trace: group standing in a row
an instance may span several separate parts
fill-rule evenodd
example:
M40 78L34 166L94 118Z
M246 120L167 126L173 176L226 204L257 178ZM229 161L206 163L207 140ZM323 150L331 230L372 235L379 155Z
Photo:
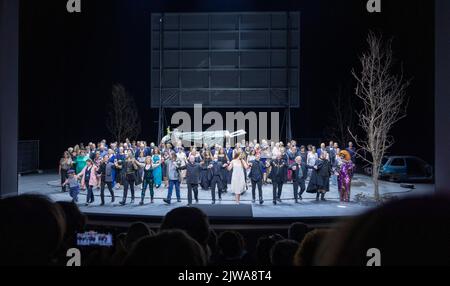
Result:
M80 189L87 190L87 204L94 203L94 189L100 189L101 206L105 204L105 191L107 187L113 204L115 197L114 190L123 185L123 197L119 204L125 205L130 191L132 205L135 201L135 186L141 186L141 196L140 205L144 205L147 189L150 193L150 203L154 203L155 188L159 189L164 185L168 191L164 202L171 205L174 188L177 202L181 202L180 185L186 183L188 191L187 196L188 204L199 201L199 188L210 191L212 203L222 199L222 195L230 190L235 195L236 203L240 203L241 195L251 188L253 202L264 203L262 186L271 183L273 190L272 204L282 203L283 186L288 182L292 182L294 199L297 204L302 198L303 192L316 193L316 200L325 200L325 195L330 189L330 182L338 187L341 201L350 202L351 181L355 164L356 153L351 141L345 150L340 150L337 143L331 142L327 147L323 142L318 150L312 145L298 147L294 140L285 145L281 142L268 142L264 139L260 144L256 141L239 143L233 148L228 144L224 147L218 145L210 146L205 144L200 148L191 147L188 151L180 143L174 146L170 144L148 145L144 141L136 142L112 143L108 146L105 139L97 145L90 142L87 146L79 145L68 148L60 162L59 168L63 192L69 187L71 197L77 202Z

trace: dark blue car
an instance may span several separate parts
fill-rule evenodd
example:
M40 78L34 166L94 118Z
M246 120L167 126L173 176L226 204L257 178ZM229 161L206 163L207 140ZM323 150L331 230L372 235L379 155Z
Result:
M428 181L433 179L433 170L432 166L421 159L417 157L411 156L391 156L383 158L382 165L380 169L380 178L385 179L396 182L417 181Z

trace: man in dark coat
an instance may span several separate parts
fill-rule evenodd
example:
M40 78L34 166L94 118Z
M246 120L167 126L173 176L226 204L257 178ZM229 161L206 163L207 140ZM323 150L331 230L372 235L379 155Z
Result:
M329 145L326 150L329 155L329 158L328 158L332 166L334 165L335 161L336 154L335 143L332 141L330 141Z
M198 186L200 178L200 173L203 168L201 163L196 163L195 161L195 157L190 155L188 164L187 164L179 169L181 170L186 169L186 182L188 189L188 205L192 205L192 192L194 192L194 198L197 204L199 202L198 197Z
M249 175L250 181L251 179L252 189L252 200L254 204L256 200L256 193L255 195L256 187L258 187L259 201L259 202L262 206L263 202L264 204L262 190L262 185L264 170L264 165L260 160L260 154L257 154L254 160L250 162L251 169Z
M225 153L227 157L229 162L231 162L233 159L233 155L234 151L230 144L228 143L227 143L225 151ZM226 181L227 185L230 184L231 184L232 171L226 170ZM225 191L227 188L226 186Z
M295 201L297 204L299 199L302 200L302 196L306 189L306 187L305 182L308 175L307 166L306 167L306 162L303 162L302 158L303 157L299 156L295 158L295 163L290 166L290 168L292 171L293 186L294 196ZM300 188L300 195L298 192L299 186Z
M308 193L317 193L316 200L319 201L320 196L322 201L325 201L325 193L329 191L329 181L332 171L331 164L327 157L329 156L327 152L323 152L320 158L316 161L316 165L314 167L309 184L307 190Z
M213 160L208 167L209 171L209 175L211 179L210 184L211 190L212 204L216 204L216 188L217 186L219 201L223 200L222 199L221 196L223 187L224 185L225 178L225 174L223 170L227 165L223 163L224 162L218 160L218 156L216 153Z
M97 171L97 174L100 175L101 179L101 190L100 195L101 201L101 205L102 207L105 203L104 195L105 187L106 186L107 186L111 196L111 203L114 203L115 199L112 182L113 182L113 169L115 168L114 163L110 162L109 160L109 156L105 155Z
M283 185L287 180L287 164L285 160L286 159L282 159L282 155L280 153L276 158L276 159L271 162L270 165L272 168L269 178L271 179L273 187L273 204L275 205L282 202L281 199Z
M307 156L306 147L302 145L300 148L299 156L301 157L303 163L306 164L307 162Z

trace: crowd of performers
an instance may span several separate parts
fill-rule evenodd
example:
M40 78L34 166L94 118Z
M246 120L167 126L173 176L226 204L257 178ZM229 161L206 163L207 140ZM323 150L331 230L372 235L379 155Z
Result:
M87 205L94 203L94 190L100 189L101 206L105 204L105 188L109 191L112 204L115 200L114 190L123 186L123 197L119 204L126 205L129 192L131 193L131 204L135 203L135 189L141 190L140 205L144 205L147 189L150 193L150 203L154 203L154 189L167 188L167 197L164 202L171 205L174 189L177 201L181 203L180 184L187 184L187 204L198 203L199 186L202 190L211 192L212 205L216 203L216 199L221 200L224 193L231 192L235 195L236 203L240 203L241 195L251 189L253 203L264 204L262 185L273 184L273 204L281 203L283 188L286 183L291 182L295 202L299 203L304 192L316 194L316 200L326 200L325 195L330 189L330 184L337 185L341 202L350 202L351 182L355 165L355 150L351 141L346 149L340 149L337 143L331 142L327 146L323 142L318 150L315 146L298 146L294 140L285 145L281 142L276 143L264 140L260 143L254 141L237 143L233 149L229 144L224 147L218 145L210 146L204 144L202 148L193 147L186 149L179 143L176 147L170 144L148 145L144 141L107 144L104 140L98 144L90 143L86 146L82 144L67 149L60 161L59 170L63 192L69 192L74 202L78 202L79 191L87 191Z

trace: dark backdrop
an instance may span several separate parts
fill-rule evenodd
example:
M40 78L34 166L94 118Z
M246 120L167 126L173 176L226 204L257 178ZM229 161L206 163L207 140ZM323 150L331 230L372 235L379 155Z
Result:
M66 12L66 1L56 0L41 1L23 0L21 4L20 69L20 139L39 139L41 143L41 168L56 168L61 152L69 146L81 142L97 141L111 138L104 123L113 83L122 83L136 100L143 123L142 138L149 141L156 140L156 129L157 111L150 109L150 13L163 11L170 12L269 11L301 10L301 36L300 109L293 112L294 138L324 138L324 131L331 113L333 96L337 93L339 85L354 85L350 72L353 67L358 67L357 57L365 48L365 39L369 29L383 33L387 37L394 37L394 50L396 58L404 63L405 74L414 80L408 91L411 99L407 117L392 130L397 142L391 153L418 155L429 161L434 162L434 103L433 98L434 48L433 0L411 0L383 1L383 13L370 15L365 8L365 1L358 0L338 1L315 0L301 1L278 0L268 1L256 0L200 1L178 0L167 1L147 0L82 0L82 14L70 14Z

